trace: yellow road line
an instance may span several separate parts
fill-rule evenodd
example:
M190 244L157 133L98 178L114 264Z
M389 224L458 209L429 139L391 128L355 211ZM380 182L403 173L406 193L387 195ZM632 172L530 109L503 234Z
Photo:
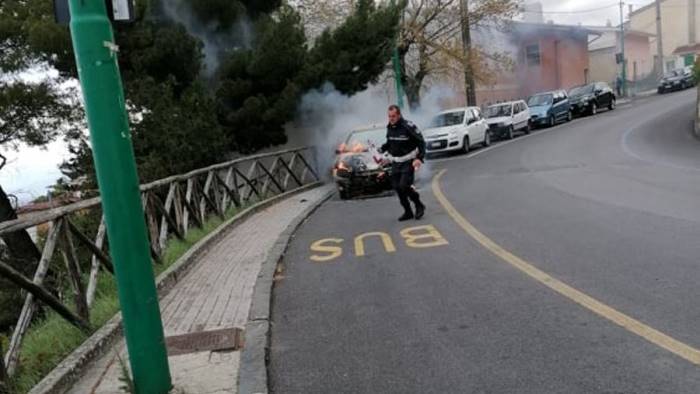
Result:
M445 210L462 229L482 246L498 257L542 284L589 310L658 346L665 349L694 364L700 365L700 351L661 332L607 305L555 278L505 249L481 232L459 213L442 192L440 185L440 180L447 170L443 169L433 178L432 189L435 196Z

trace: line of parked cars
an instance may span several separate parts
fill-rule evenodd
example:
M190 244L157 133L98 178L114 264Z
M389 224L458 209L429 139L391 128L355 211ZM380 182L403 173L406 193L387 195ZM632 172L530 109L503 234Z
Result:
M608 84L603 82L595 82L573 88L569 92L562 90L538 93L525 100L517 100L491 105L483 109L478 107L466 107L447 110L436 114L423 132L428 154L455 152L467 153L475 146L488 147L494 139L512 139L518 134L529 134L533 128L544 127L551 127L559 123L571 121L574 116L595 115L601 108L616 109L616 96ZM333 176L342 199L346 199L361 195L378 193L390 189L390 166L376 159L376 147L382 145L386 137L386 125L380 124L356 129L351 132L336 151L336 160L333 167Z
M526 100L517 100L490 105L485 108L469 107L451 109L437 113L423 132L426 142L426 148L429 155L453 152L467 153L475 146L488 147L494 139L511 139L520 134L529 134L533 128L552 127L563 122L568 122L578 116L595 115L602 109L615 110L618 98L612 88L605 82L595 82L575 87L568 91L558 90L534 94ZM384 124L353 130L336 152L337 156L333 169L333 175L342 198L350 198L359 194L369 194L390 189L390 167L380 163L374 159L373 147L381 145L385 138L386 129ZM689 88L696 85L692 66L669 72L659 81L658 94Z
M459 151L466 153L474 146L487 146L495 139L512 139L518 134L529 134L533 128L552 127L559 123L571 121L575 116L594 115L604 108L615 110L617 97L611 87L606 82L595 82L573 88L569 91L559 90L539 93L531 96L526 100L517 100L491 105L483 109L476 107L457 108L441 112L435 116L429 126L423 133L426 140L427 150L430 154Z

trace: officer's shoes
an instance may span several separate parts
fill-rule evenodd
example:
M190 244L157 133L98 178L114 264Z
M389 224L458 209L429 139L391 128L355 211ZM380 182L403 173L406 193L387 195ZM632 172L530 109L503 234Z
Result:
M425 212L425 207L423 204L419 203L417 205L416 203L416 208L415 219L418 220L419 220L424 216Z
M406 212L397 220L400 222L407 221L415 218L412 212Z

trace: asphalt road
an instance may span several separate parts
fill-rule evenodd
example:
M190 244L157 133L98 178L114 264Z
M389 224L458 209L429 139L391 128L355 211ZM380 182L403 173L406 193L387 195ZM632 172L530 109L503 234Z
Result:
M700 393L700 177L700 142L691 135L695 91L686 91L638 101L632 105L549 129L490 149L432 162L426 171L439 176L420 187L429 212L421 222L397 223L400 207L394 197L345 202L330 200L299 229L285 258L274 289L270 384L275 393ZM377 232L387 233L386 247Z

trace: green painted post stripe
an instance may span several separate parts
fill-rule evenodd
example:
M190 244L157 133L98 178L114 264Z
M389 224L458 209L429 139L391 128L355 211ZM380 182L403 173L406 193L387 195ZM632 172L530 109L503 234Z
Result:
M154 394L167 393L172 387L154 277L149 254L149 248L143 210L141 206L137 173L129 129L122 84L117 62L117 52L104 0L70 0L72 40L81 83L90 132L95 165L118 287L124 330L136 392Z
M394 70L396 86L397 96L397 104L399 108L403 108L404 104L403 97L403 89L401 81L402 76L401 72L400 63L399 53L398 48L394 48L392 59Z

